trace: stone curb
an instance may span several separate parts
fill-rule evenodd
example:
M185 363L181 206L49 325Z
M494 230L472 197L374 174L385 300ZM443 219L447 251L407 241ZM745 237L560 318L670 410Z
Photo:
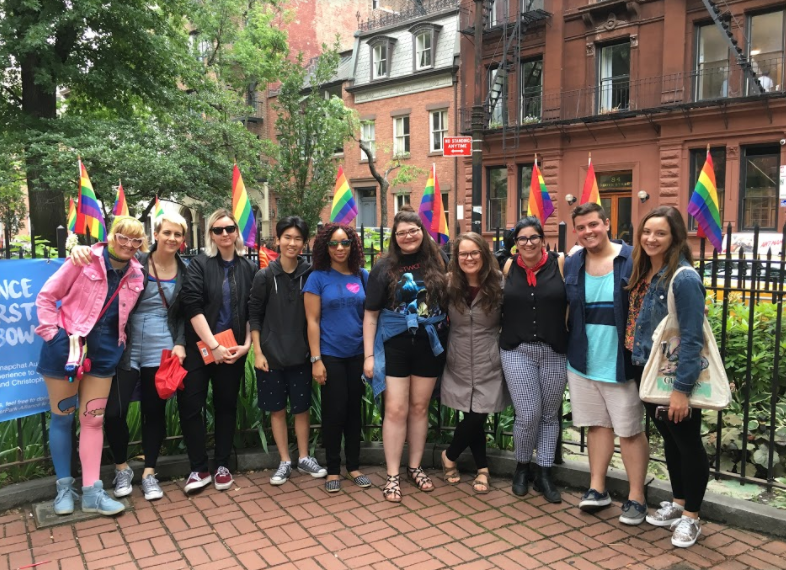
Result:
M786 538L785 512L780 509L708 492L702 506L702 518L741 529ZM55 485L55 477L47 477L0 488L0 512L37 502L52 499ZM242 472L275 469L279 462L275 446L270 446L267 454L260 449L242 450L233 456L237 471ZM566 460L562 465L555 465L552 472L555 481L562 486L582 490L589 486L589 468L587 464ZM514 454L508 451L488 450L489 471L497 478L510 479L515 471L516 461ZM163 480L183 478L189 473L189 463L186 455L160 457L157 468L158 477ZM661 501L671 500L671 490L668 482L652 478L647 487L647 501L651 507L657 507ZM628 486L624 471L611 468L607 476L607 489L614 497L624 500L627 494ZM361 448L361 465L383 465L385 461L382 445L378 443L364 443ZM447 446L427 443L422 464L423 468L441 469L441 452ZM474 472L472 456L467 452L458 459L461 471ZM104 465L100 471L107 488L114 476L114 467ZM139 483L143 465L137 461L130 461L135 473L135 483ZM320 449L315 452L318 460L324 464L324 450ZM407 458L406 445L402 457Z

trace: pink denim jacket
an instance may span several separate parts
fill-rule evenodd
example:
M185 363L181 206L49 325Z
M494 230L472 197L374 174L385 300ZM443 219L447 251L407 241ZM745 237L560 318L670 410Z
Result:
M95 325L104 306L108 290L107 279L107 271L103 255L105 243L98 243L91 246L92 260L88 266L76 266L67 260L57 272L49 278L37 296L36 303L39 325L35 332L46 341L50 341L64 324L67 333L86 337ZM141 264L132 256L125 279L118 294L119 304L119 316L118 345L125 343L126 337L125 329L128 318L144 286ZM57 307L56 302L61 300L61 307Z

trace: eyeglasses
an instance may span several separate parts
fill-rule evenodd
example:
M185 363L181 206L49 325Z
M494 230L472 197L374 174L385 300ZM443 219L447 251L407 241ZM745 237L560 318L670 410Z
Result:
M474 251L463 252L459 252L457 256L461 259L473 259L481 256L481 251L479 250L472 250Z
M338 241L334 240L328 242L328 246L331 248L336 248L340 245L345 248L349 248L352 244L352 240L348 239Z
M114 233L115 239L119 245L125 246L130 244L131 248L140 248L144 242L144 238L131 238L122 234Z
M237 229L237 225L229 225L231 226L217 227L213 227L209 230L215 235L218 236L225 232L226 234L230 235L235 233Z
M531 236L523 236L517 237L515 241L519 246L523 246L529 243L536 245L542 240L542 236L538 235L533 235Z
M410 228L412 229L399 231L394 234L398 238L413 237L418 234L421 230L420 228Z

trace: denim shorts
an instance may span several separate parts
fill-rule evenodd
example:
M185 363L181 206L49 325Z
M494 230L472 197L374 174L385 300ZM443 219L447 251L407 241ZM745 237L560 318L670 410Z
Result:
M102 325L98 325L86 337L87 355L91 362L90 375L101 378L112 378L124 351L124 345L118 345L118 339L117 330L112 330ZM42 346L36 371L45 377L66 379L65 366L68 360L70 349L69 338L64 328L59 328L56 335Z
M277 412L286 408L288 396L292 415L309 411L311 404L312 374L310 361L304 364L276 370L271 369L268 373L257 369L258 404L261 410L269 412Z

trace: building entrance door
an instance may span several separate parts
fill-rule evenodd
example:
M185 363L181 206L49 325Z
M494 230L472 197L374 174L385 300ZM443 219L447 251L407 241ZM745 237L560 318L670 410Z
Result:
M621 240L632 245L633 230L631 218L631 196L627 193L601 193L601 204L609 217L612 238Z
M357 223L367 227L372 227L377 225L376 208L376 188L357 188L357 195L359 199L359 215L357 221Z
M600 192L601 204L609 217L610 223L610 230L613 238L622 240L632 245L633 229L631 217L632 209L632 170L598 173L597 180Z

